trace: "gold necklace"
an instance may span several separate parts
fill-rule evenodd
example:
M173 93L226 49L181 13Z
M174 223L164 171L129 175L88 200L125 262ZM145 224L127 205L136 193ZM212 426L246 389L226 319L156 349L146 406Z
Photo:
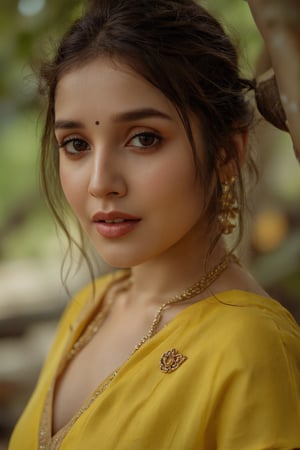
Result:
M172 297L159 308L155 316L148 332L135 347L131 355L137 351L140 347L154 335L163 316L163 313L167 307L186 301L205 291L226 269L231 261L238 262L238 259L233 255L226 255L217 266L205 275L197 282L190 287L186 289L180 294ZM111 305L116 297L116 295L122 291L127 291L131 285L132 281L130 277L126 277L125 279L121 279L116 291L106 297L106 301L101 310L87 327L83 333L75 343L62 362L59 372L65 367L66 363L72 359L92 338L96 334L108 313ZM98 397L111 383L118 373L118 369L106 378L89 399L79 410L66 426L61 429L52 439L42 419L41 423L39 448L45 448L48 444L50 449L58 449L67 432L83 413ZM48 393L48 400L50 405L51 393L51 389ZM169 372L169 361L170 357L167 353L168 360L166 364ZM47 414L47 409L44 410L43 414ZM47 402L45 407L47 408Z
M163 313L167 308L176 304L182 303L200 294L210 287L215 280L225 271L231 261L237 262L237 258L233 255L226 255L221 261L221 262L199 280L190 287L184 290L181 294L177 294L161 305L154 317L153 321L147 333L133 349L132 354L136 351L147 341L154 335L163 317ZM126 277L114 293L114 295L110 294L101 310L87 327L85 331L73 345L66 358L67 361L71 360L93 337L96 334L108 313L113 302L118 294L123 291L128 291L128 290L132 283L131 277Z
M225 271L228 266L230 261L235 261L238 259L233 255L226 255L217 266L216 266L209 272L205 275L198 281L190 287L186 289L180 294L175 295L168 300L168 301L161 305L156 314L150 328L148 332L135 347L133 353L137 350L148 340L154 335L161 321L163 316L163 312L170 306L184 302L200 294L210 287L213 282Z

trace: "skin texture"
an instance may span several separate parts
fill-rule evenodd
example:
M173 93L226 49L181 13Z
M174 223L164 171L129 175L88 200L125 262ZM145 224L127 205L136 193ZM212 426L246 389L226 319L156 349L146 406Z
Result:
M272 62L281 98L281 101L286 114L288 127L290 132L294 147L295 155L300 163L300 129L299 125L300 117L300 18L300 2L296 0L248 0L251 11L258 27L264 39Z
M134 279L133 296L146 303L150 299L158 304L197 281L205 273L219 263L226 252L224 242L220 238L208 260L207 256L210 245L216 234L217 216L214 225L207 226L203 205L204 196L209 196L216 181L212 176L211 185L203 185L197 176L191 147L175 107L160 91L126 65L106 58L98 58L63 75L57 86L55 109L56 133L59 149L61 184L66 198L96 250L107 263L118 268L131 267ZM116 238L107 238L99 234L93 216L101 211L106 212L117 211L137 217L140 221L130 233ZM226 271L226 283L223 277L214 284L215 291L248 286L248 277L241 274L236 278L236 265ZM199 161L203 163L205 147L201 134L201 126L191 115L191 125L198 152ZM242 161L246 153L247 135L239 133L234 137ZM221 179L233 176L231 161L219 169ZM126 113L134 111L134 117ZM256 283L251 289L257 289Z
M112 266L121 267L135 266L150 260L164 258L173 246L177 246L177 252L183 253L187 239L201 239L205 224L201 215L201 199L203 195L200 180L195 178L195 167L191 149L182 124L174 107L161 92L126 67L120 69L106 60L97 59L81 69L72 72L64 76L58 85L56 99L56 136L60 146L71 138L81 139L75 145L81 145L85 150L74 155L68 152L74 150L74 141L60 149L60 175L62 187L68 201L84 229L103 258ZM135 230L127 235L113 239L102 237L98 232L92 220L93 215L99 211L108 212L114 210L128 213L141 219ZM125 112L151 108L159 111L169 117L146 117L142 119L128 120L118 117ZM153 135L147 135L150 145L142 147L141 139L136 135L147 132ZM62 121L82 122L81 126L60 128ZM203 152L203 145L198 135L199 155ZM101 126L96 126L96 121L100 122Z

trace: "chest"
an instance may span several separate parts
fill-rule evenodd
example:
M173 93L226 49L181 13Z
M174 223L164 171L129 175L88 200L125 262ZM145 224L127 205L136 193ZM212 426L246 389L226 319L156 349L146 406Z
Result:
M151 343L142 348L140 353L136 353L129 363L122 367L111 385L100 395L89 409L82 414L71 431L72 443L76 435L76 449L87 448L97 448L100 441L102 448L120 449L127 448L135 449L148 448L169 448L167 443L172 439L170 435L177 436L176 442L179 438L179 448L193 448L188 441L195 438L195 430L199 431L199 424L193 421L203 420L207 405L204 394L199 391L199 382L202 377L195 377L195 383L191 378L191 366L195 366L195 362L186 347L177 342L178 349L189 358L174 373L166 374L161 371L159 365L161 356L164 351L172 348L175 342L166 342L162 341L158 349L147 355L147 348L151 347ZM56 402L56 418L59 429L81 406L74 402L81 390L81 382L88 374L84 372L77 378L79 371L77 366L73 374L73 379L69 378L69 383L76 383L69 392L62 388ZM78 365L82 359L77 358ZM205 394L207 389L202 385ZM68 434L65 438L67 446ZM84 395L90 395L85 390ZM188 415L193 411L193 417ZM67 380L67 371L64 379Z
M76 414L89 399L97 389L108 381L113 375L130 357L134 351L136 346L148 332L151 326L153 318L151 314L136 317L131 314L122 314L117 311L113 314L109 315L101 325L98 330L67 365L56 381L53 399L53 413L52 432L55 433L66 425ZM160 325L163 326L164 320Z
M195 330L190 321L175 320L149 340L123 364L130 355L134 346L149 329L149 320L145 320L147 327L142 327L143 319L132 315L132 320L123 320L112 323L108 317L99 330L92 340L72 359L56 383L55 395L51 402L52 408L45 408L49 425L52 419L52 434L67 425L51 442L55 442L58 436L62 449L100 448L113 449L132 450L166 448L177 448L168 446L175 435L178 448L209 448L201 445L194 446L195 429L199 435L199 418L203 421L209 405L213 404L213 394L206 381L210 383L216 370L209 369L213 362L211 351L201 356L205 349L204 342L199 341L199 329ZM161 356L173 347L188 358L177 370L169 374L163 373L160 369ZM79 410L104 378L121 365L116 376L108 387L78 415ZM32 431L32 419L33 411L40 411L38 390L33 399L31 410L24 419L25 428ZM45 426L46 444L50 439L50 429ZM76 415L76 421L68 421ZM166 321L173 319L166 316ZM28 450L35 447L31 445Z
M105 317L100 323L95 333L92 331L81 349L69 363L56 381L53 398L52 427L52 432L55 433L66 425L90 399L94 395L95 391L100 389L113 377L115 372L130 358L137 346L139 347L149 333L154 335L159 331L187 306L185 305L175 305L171 308L164 311L156 323L158 309L156 305L146 308L142 305L138 308L125 307L121 296L118 302L114 304ZM95 322L91 320L92 330ZM90 334L85 332L82 337Z

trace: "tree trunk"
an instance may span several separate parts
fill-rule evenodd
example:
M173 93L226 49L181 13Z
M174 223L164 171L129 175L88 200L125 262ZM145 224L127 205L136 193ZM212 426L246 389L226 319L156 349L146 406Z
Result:
M282 104L287 118L287 124L290 132L294 147L295 155L300 163L300 0L247 0L255 21L265 41L273 66Z

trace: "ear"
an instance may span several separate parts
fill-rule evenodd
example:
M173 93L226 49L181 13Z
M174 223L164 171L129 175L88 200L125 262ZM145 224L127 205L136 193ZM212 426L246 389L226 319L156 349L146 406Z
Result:
M246 162L249 135L247 131L242 131L235 134L232 139L233 145L235 146L237 158L233 158L231 154L230 156L223 146L220 150L220 154L218 167L220 180L223 181L230 179L237 176L240 168L241 169Z

